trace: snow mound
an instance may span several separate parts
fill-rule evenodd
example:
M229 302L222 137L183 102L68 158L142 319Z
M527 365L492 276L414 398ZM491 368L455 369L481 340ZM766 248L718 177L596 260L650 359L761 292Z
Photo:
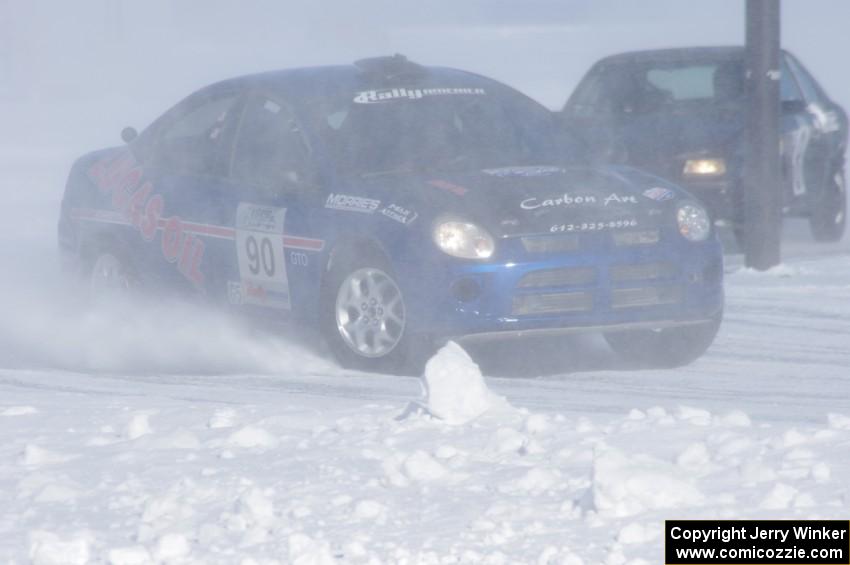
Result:
M9 417L35 414L39 411L37 409L31 406L14 406L1 410L0 411L0 416L5 416Z
M598 449L594 456L592 493L593 505L599 512L620 517L630 516L652 509L665 509L680 508L700 504L704 497L687 476L686 472L667 462L645 455L628 456L624 453L613 448Z
M452 425L462 425L480 416L489 410L509 407L508 401L489 390L479 367L469 356L463 348L453 342L449 342L426 365L424 377L426 390L427 406L430 413Z
M90 562L90 536L86 534L71 536L70 539L62 538L51 532L36 530L29 534L30 545L29 558L32 565L83 565Z

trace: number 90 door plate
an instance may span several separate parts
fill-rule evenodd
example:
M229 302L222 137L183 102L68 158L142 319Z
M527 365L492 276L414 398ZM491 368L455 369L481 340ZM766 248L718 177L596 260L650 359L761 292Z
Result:
M291 304L289 287L284 257L283 238L286 209L243 203L239 203L236 216L236 247L240 279L240 292L239 303L283 309L291 309Z

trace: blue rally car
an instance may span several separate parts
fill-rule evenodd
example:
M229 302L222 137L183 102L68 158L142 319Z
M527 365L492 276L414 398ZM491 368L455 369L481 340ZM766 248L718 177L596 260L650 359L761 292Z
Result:
M710 347L721 320L723 304L721 248L703 206L675 185L627 167L594 168L563 165L563 146L552 114L534 101L498 82L455 69L423 67L398 56L362 60L352 65L279 71L222 81L190 95L138 135L131 127L122 132L126 145L83 156L72 168L60 212L59 241L65 265L88 277L94 294L132 287L181 289L245 312L319 328L339 361L347 367L393 371L418 359L442 341L515 336L530 332L602 331L616 351L636 361L671 366L690 362Z

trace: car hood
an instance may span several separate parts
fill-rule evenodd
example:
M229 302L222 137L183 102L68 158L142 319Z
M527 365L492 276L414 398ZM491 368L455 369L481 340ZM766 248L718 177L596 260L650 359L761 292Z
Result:
M743 112L739 107L726 108L707 107L696 110L663 112L635 117L623 131L623 141L628 153L628 163L669 178L678 178L684 159L694 156L733 158L740 149L744 126Z
M657 227L672 216L663 212L686 194L662 179L625 167L596 167L522 166L495 168L463 172L441 173L414 178L405 175L392 178L373 179L361 185L362 196L381 201L381 207L396 206L417 216L429 217L433 220L443 217L470 220L479 223L498 236L552 233L567 231L597 231L627 227ZM582 228L583 223L595 226Z

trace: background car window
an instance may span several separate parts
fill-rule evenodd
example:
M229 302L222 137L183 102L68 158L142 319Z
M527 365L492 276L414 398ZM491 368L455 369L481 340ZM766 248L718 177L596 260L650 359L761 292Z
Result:
M231 177L235 180L275 192L290 190L302 180L307 167L309 153L303 136L291 111L280 101L267 96L256 95L249 98L239 129L231 166Z
M167 122L158 133L153 155L154 166L168 171L193 174L212 175L223 175L226 168L222 158L226 141L225 131L228 124L232 122L232 112L238 97L235 93L201 101L192 105L172 120Z
M713 98L714 94L714 75L717 67L713 65L695 66L679 67L668 69L651 69L646 74L646 79L648 83L667 94L675 100L687 100Z
M817 84L808 72L792 57L786 57L787 62L796 78L799 85L802 90L803 96L806 102L810 104L815 103L823 103L825 98Z
M802 94L788 64L786 59L783 59L781 72L780 91L780 97L783 102L803 100Z

